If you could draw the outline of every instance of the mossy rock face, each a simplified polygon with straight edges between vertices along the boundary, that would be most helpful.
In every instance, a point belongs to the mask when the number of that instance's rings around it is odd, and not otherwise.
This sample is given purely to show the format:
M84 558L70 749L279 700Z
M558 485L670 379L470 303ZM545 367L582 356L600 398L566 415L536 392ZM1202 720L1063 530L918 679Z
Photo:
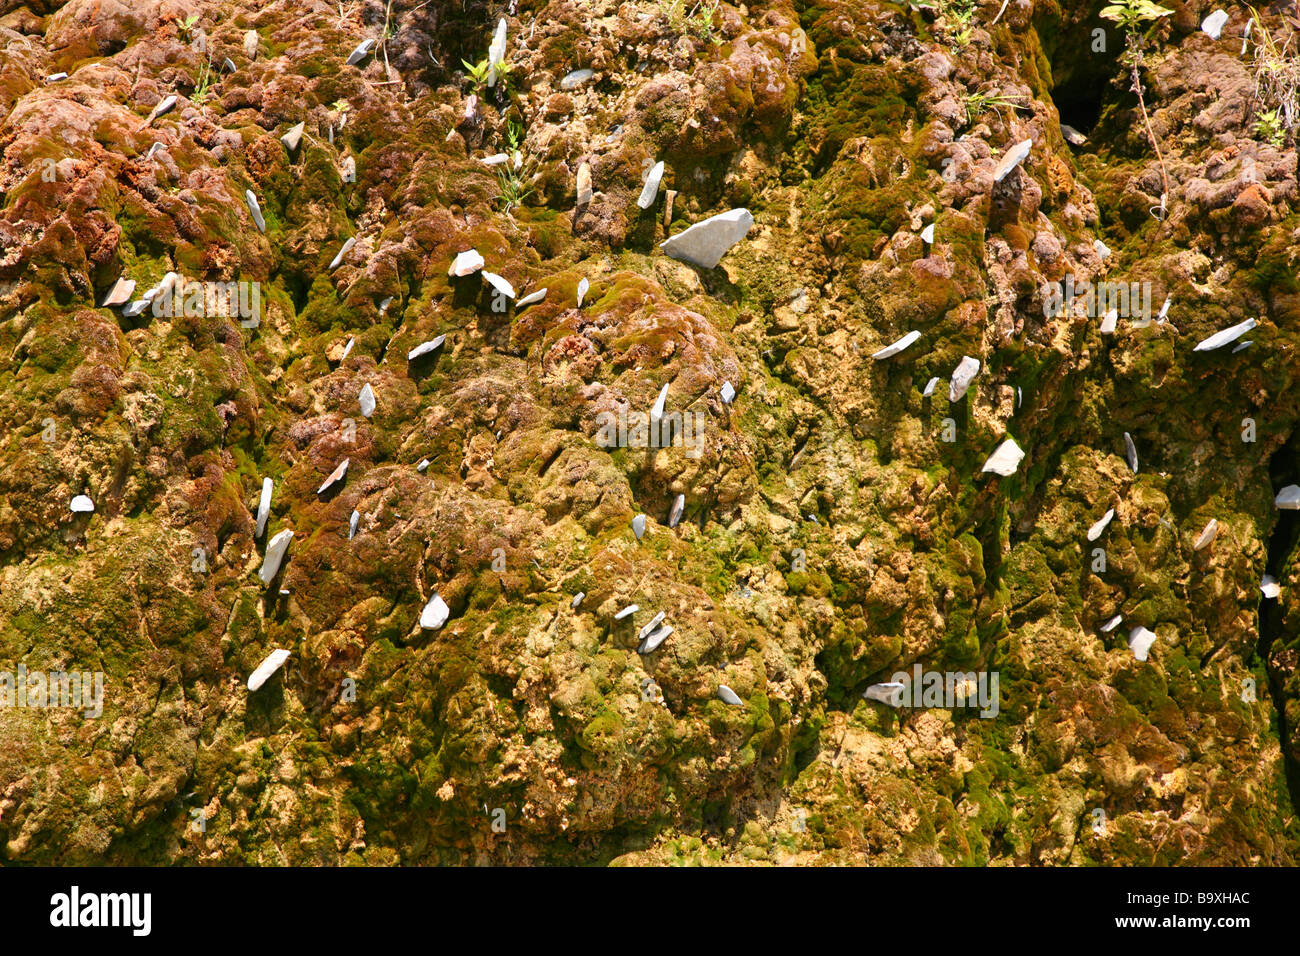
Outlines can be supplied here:
M1272 497L1299 479L1293 132L1278 147L1256 133L1247 60L1213 55L1192 22L1154 31L1143 79L1164 166L1110 57L1067 63L1097 4L980 9L968 34L933 10L858 0L721 5L709 21L657 4L543 2L508 20L507 82L478 89L458 63L483 60L499 10L477 0L397 9L387 47L354 67L342 61L382 24L221 0L193 6L218 69L200 96L204 55L166 11L82 2L28 4L26 39L0 51L0 191L0 670L102 673L102 710L0 708L3 857L17 863L352 865L557 863L1002 865L1294 864L1300 840L1288 778L1300 759L1298 528ZM134 301L173 271L193 282L258 283L260 319L100 307L118 277L135 280ZM1148 284L1151 325L1130 313L1105 337L1098 315L1045 310L1051 282ZM713 270L667 259L657 244L709 216L743 205L756 223ZM986 678L977 698L889 705L861 697L868 687L917 670ZM1246 350L1192 351L1197 341L1253 317ZM648 440L649 413L666 384L665 418L692 426L673 443ZM517 295L447 267L471 248ZM981 471L1007 436L1027 453L1012 476ZM272 585L257 577L269 538L295 533ZM951 402L947 383L964 355L981 363L967 394ZM246 677L276 647L291 657L256 693ZM640 630L661 610L673 634L643 656ZM651 209L636 206L648 168L662 159L666 174ZM993 168L1025 138L1031 153L998 184ZM1087 113L1086 145L1068 147L1059 126ZM436 631L418 625L435 592L450 612ZM255 535L262 478L274 482L266 533ZM1145 662L1127 644L1139 625L1158 635ZM576 173L586 163L596 195L579 208ZM899 355L872 355L912 330L922 337ZM254 227L243 196L257 195L267 230ZM1263 574L1279 579L1281 597L1260 603ZM300 121L306 133L292 152L279 139ZM176 108L144 122L171 92ZM1212 518L1215 542L1192 546Z

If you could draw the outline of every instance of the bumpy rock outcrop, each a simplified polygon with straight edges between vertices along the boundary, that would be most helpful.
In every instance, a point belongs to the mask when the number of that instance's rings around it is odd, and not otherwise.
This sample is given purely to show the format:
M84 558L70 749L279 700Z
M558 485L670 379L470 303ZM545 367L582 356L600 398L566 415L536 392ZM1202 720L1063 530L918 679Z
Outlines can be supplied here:
M1120 33L1095 3L899 6L870 0L425 2L0 0L0 670L103 672L102 716L72 708L0 707L0 859L37 863L1294 863L1300 850L1300 519L1273 506L1277 490L1300 479L1300 305L1295 130L1268 128L1239 6L1217 42L1197 29L1212 6L1188 2L1153 27L1134 96ZM862 691L915 667L1000 676L996 715L950 706L892 708ZM658 243L713 215L743 206L755 224L713 270L673 261ZM1152 322L1127 314L1103 336L1103 309L1052 307L1051 282L1145 284ZM696 428L667 448L636 437L666 384L665 418ZM135 280L137 302L174 272L182 280L138 310L98 307L119 276ZM1250 348L1192 352L1211 333L1254 317ZM506 56L490 87L462 65L481 63L504 16ZM516 293L447 268L470 248ZM1009 477L980 470L1008 436L1027 454ZM268 540L295 532L271 586L257 578ZM650 654L637 654L641 628L660 610L675 631ZM965 355L981 362L969 391L952 404L945 384ZM276 647L291 657L255 692L246 678ZM450 611L441 628L420 628L420 612L436 592ZM1256 24L1283 42L1294 33L1277 4ZM254 533L263 478L275 483L266 534ZM656 203L639 208L644 175L666 164ZM1144 662L1127 645L1137 626L1158 636ZM1028 139L1029 155L995 183L1001 158ZM873 353L915 330L916 344L879 362ZM1110 508L1115 518L1094 543L1085 533ZM366 37L378 43L357 65L344 62ZM1261 600L1264 574L1278 578L1280 598ZM1192 547L1211 518L1218 537ZM1067 145L1062 121L1088 137Z

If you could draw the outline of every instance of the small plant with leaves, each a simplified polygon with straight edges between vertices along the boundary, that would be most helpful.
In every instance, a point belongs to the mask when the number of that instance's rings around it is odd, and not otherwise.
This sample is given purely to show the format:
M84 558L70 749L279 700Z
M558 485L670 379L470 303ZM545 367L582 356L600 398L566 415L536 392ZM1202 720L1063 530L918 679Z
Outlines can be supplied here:
M193 34L199 20L199 14L191 14L184 19L177 22L177 28L181 38L188 42L192 39Z
M983 90L969 93L964 98L964 103L966 114L966 124L970 125L979 117L992 110L1005 120L1002 109L1012 110L1026 106L1021 98L1014 95L1003 94L993 91Z
M1260 111L1257 115L1254 131L1259 138L1279 148L1284 145L1286 132L1281 115L1277 109Z
M1145 103L1144 89L1141 78L1141 69L1144 63L1145 45L1152 27L1143 28L1146 23L1154 23L1165 17L1172 15L1174 11L1148 0L1121 0L1102 9L1100 16L1118 24L1126 35L1126 47L1123 59L1131 71L1132 91L1136 94L1147 134L1155 152L1161 169L1162 191L1159 207L1153 207L1152 214L1159 208L1158 219L1163 219L1167 211L1169 188L1168 174L1158 140L1153 130Z
M189 98L195 106L202 107L212 95L211 89L213 78L211 56L202 65L192 93Z
M721 8L721 0L698 0L688 8L689 0L660 0L659 5L660 13L673 33L692 37L718 45L722 44L722 37L714 23Z
M1257 113L1257 130L1266 125L1269 133L1260 132L1261 137L1280 146L1288 134L1294 134L1300 126L1300 56L1292 48L1293 34L1280 44L1269 31L1257 12L1251 7L1252 19L1250 37L1254 38L1254 47L1249 64L1255 87L1255 98L1263 106ZM1275 140L1274 125L1280 133ZM1271 114L1272 120L1264 119Z

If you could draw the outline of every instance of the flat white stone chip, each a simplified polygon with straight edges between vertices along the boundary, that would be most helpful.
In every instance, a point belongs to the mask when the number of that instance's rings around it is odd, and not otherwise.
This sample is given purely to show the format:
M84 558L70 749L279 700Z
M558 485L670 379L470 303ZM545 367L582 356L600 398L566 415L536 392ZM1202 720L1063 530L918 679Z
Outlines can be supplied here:
M1026 454L1013 439L1008 438L999 446L984 464L981 472L992 472L1004 477L1014 474Z
M922 334L918 331L913 330L891 344L873 353L872 358L878 361L897 355L908 348L918 340Z
M1158 636L1144 627L1139 626L1130 631L1129 646L1137 660L1146 662L1151 647Z
M685 230L659 244L666 254L673 258L704 268L714 268L729 249L746 236L754 222L752 214L746 208L737 208L711 217L689 227Z
M247 687L248 691L256 691L283 665L290 655L290 651L283 649L275 649L263 660L248 678Z
M448 619L450 611L448 606L436 591L422 610L419 621L420 627L427 630L436 630L442 627Z

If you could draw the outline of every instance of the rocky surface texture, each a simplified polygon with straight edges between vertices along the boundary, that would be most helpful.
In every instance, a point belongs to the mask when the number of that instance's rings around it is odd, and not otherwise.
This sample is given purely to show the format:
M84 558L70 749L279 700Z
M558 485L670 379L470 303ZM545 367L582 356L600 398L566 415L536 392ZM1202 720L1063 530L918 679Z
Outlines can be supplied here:
M1219 40L1199 28L1214 6L1193 0L1147 25L1140 105L1122 58L1124 36L1095 3L892 4L867 0L782 0L694 5L668 0L368 0L0 0L0 669L103 671L103 710L0 708L0 859L8 863L441 864L457 863L1288 864L1300 859L1300 518L1274 507L1275 493L1300 479L1300 223L1294 129L1261 129L1255 46L1241 53L1249 8L1234 4ZM172 271L189 281L257 283L260 323L205 307L172 317L99 306L120 276L136 281L135 301ZM862 692L912 666L1000 674L1000 712L886 706ZM1044 313L1046 282L1148 282L1165 320L1100 333L1101 315ZM602 446L601 413L649 410L667 383L666 409L704 421L703 450ZM658 243L711 216L743 206L755 224L712 270L667 258ZM471 248L530 305L517 309L477 273L448 276L453 258ZM1197 341L1251 317L1250 348L1192 352ZM1290 2L1259 9L1270 37L1297 48ZM1007 478L980 469L1007 436L1027 454ZM295 532L272 586L257 578L270 537ZM508 39L492 86L474 75L504 17ZM658 649L638 655L639 630L660 610L675 630ZM982 365L965 397L950 403L947 381L965 355ZM291 656L256 692L244 682L275 647ZM666 166L655 203L639 208L644 176L661 159ZM266 534L254 534L263 478L275 482ZM438 630L418 626L434 592L450 611ZM1127 647L1138 625L1158 636L1145 662ZM997 183L999 161L1028 139L1029 155ZM880 362L871 355L913 330L917 343ZM1084 535L1109 508L1116 516L1095 543ZM1261 600L1264 574L1279 578L1280 598ZM246 189L258 198L266 231L247 212ZM442 334L442 346L411 361L408 352ZM1218 538L1193 549L1210 518ZM346 458L343 480L316 492Z

